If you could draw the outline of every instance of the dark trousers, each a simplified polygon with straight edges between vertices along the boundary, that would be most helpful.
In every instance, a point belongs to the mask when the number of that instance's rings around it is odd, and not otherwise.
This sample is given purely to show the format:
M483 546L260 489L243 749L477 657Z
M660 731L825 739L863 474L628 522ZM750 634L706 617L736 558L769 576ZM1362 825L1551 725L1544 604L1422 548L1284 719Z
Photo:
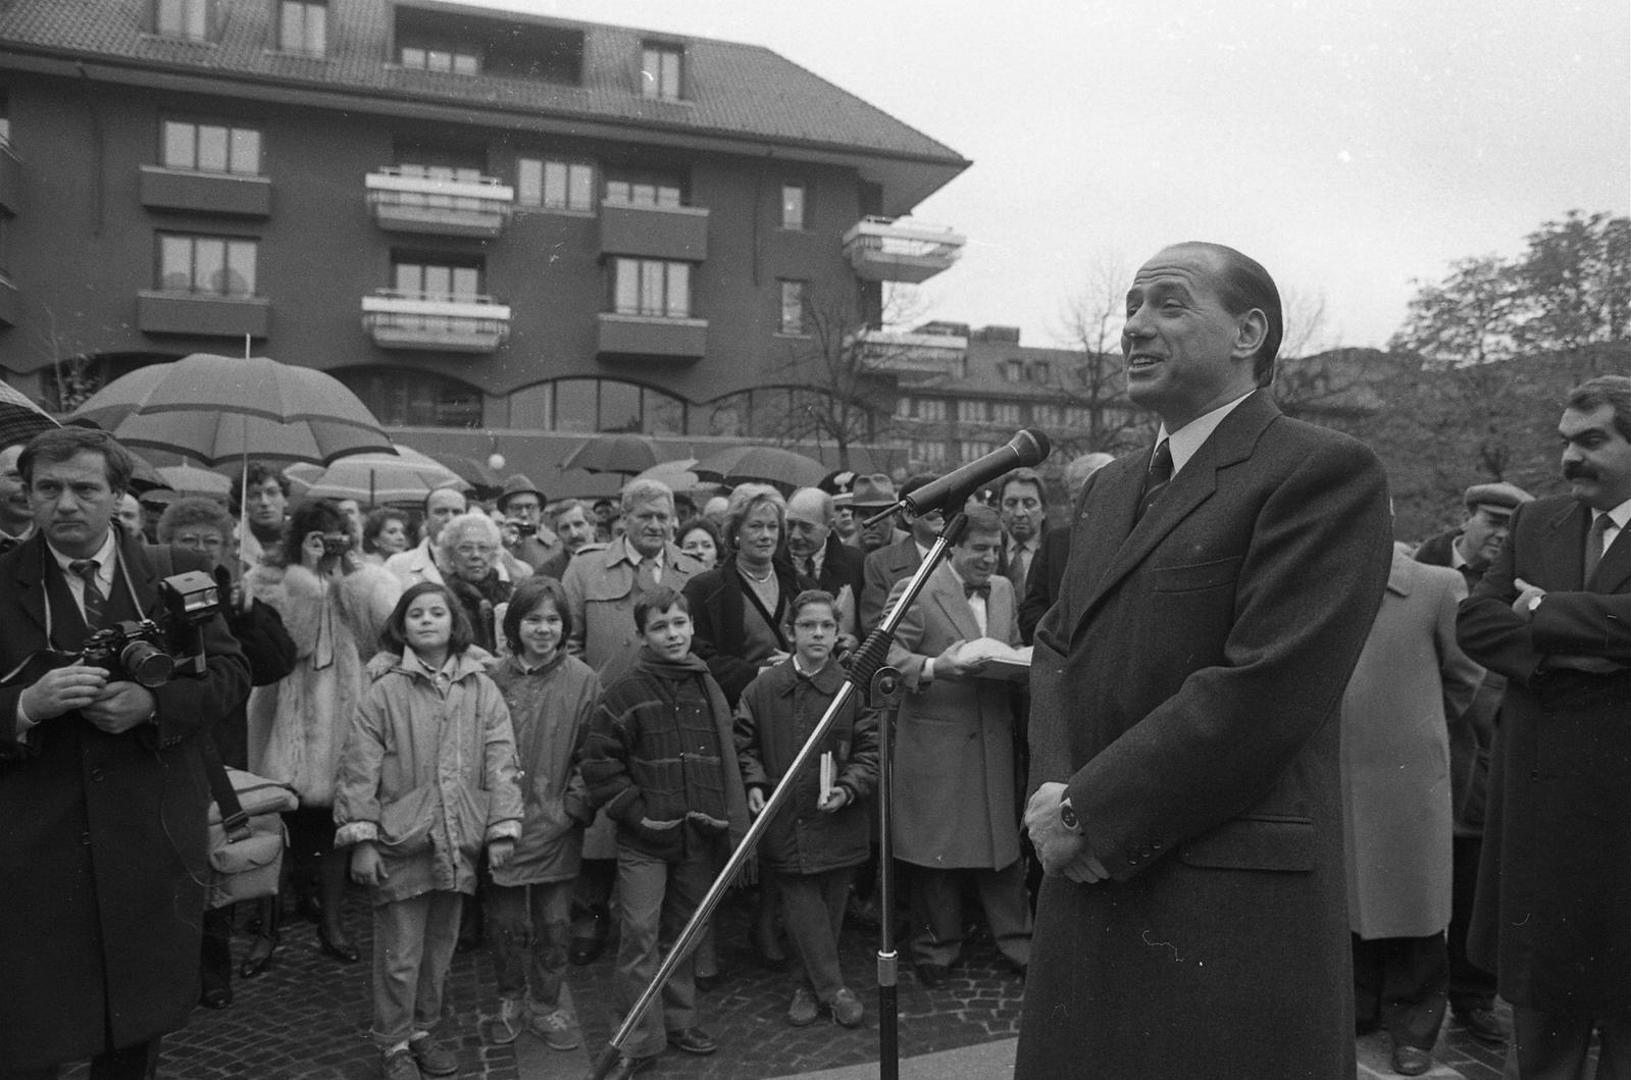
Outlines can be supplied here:
M203 929L201 949L201 978L203 991L230 990L232 970L231 942L234 918L235 905L230 904L206 910L203 915Z
M847 867L811 874L786 873L766 870L766 876L773 878L785 912L786 926L798 969L795 979L811 988L820 1001L830 1004L844 984L840 967L838 944L854 868Z
M486 886L486 921L500 998L528 998L547 1012L570 1003L570 993L564 982L567 965L570 903L575 881L567 880L508 887L489 881ZM563 989L569 997L562 1000Z
M1449 1005L1457 1014L1493 1007L1496 990L1496 980L1493 974L1473 963L1466 954L1467 934L1472 914L1482 842L1482 836L1457 836L1453 838L1452 908L1447 937L1449 968Z
M910 950L913 963L951 966L960 958L966 925L963 915L962 890L965 882L972 883L982 905L990 931L999 951L1013 964L1023 966L1029 964L1032 929L1032 921L1026 894L1022 861L1018 860L1001 870L973 869L939 870L912 865L910 881L913 928Z
M1505 1080L1587 1080L1589 1052L1594 1028L1600 1040L1595 1080L1631 1080L1631 1012L1604 1018L1583 1018L1546 1013L1524 1006L1514 1006L1514 1036L1509 1045L1503 1076Z
M153 1080L160 1052L161 1038L156 1037L146 1042L115 1050L106 1051L91 1058L89 1080ZM54 1080L58 1075L58 1066L50 1066L40 1069L0 1070L0 1080Z
M1385 1028L1396 1043L1430 1050L1436 1041L1446 1010L1449 973L1444 933L1421 937L1405 937L1365 940L1352 935L1356 1026L1362 1029Z

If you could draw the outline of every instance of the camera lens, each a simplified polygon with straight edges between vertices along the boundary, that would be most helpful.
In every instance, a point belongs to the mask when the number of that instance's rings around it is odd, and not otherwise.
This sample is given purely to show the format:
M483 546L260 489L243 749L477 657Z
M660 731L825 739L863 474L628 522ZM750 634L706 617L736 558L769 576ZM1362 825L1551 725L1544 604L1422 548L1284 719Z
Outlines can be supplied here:
M120 664L134 682L148 688L152 688L164 685L170 680L174 667L174 659L161 649L146 641L133 641L122 649L119 656Z

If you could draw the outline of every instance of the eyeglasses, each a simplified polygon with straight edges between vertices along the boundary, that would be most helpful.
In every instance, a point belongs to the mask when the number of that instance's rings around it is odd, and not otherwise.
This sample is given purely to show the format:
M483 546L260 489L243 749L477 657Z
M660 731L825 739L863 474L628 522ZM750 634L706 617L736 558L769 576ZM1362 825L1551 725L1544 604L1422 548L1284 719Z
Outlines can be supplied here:
M468 543L458 545L454 550L459 555L467 557L478 555L492 555L496 550L496 546L488 544L475 544Z

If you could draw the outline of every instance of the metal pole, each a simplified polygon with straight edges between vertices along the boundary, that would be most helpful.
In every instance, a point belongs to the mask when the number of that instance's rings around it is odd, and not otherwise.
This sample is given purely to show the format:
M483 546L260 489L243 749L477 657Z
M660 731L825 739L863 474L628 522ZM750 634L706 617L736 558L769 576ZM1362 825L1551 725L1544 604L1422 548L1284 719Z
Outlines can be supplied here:
M621 1049L677 967L689 954L724 893L746 862L775 813L793 796L793 779L817 757L829 731L860 685L872 688L874 675L887 675L880 671L897 626L937 566L966 529L966 518L960 512L948 522L924 561L911 578L897 602L852 658L849 676L790 765L763 808L710 887L652 979L635 1002L601 1054L591 1064L588 1080L603 1080L618 1060ZM880 725L880 827L881 831L880 902L893 902L892 868L886 855L892 849L887 825L885 747L890 733ZM898 1042L884 1055L882 1039L885 1029L896 1032L897 1014L893 981L889 985L889 1017L883 1017L883 985L880 981L880 1062L890 1080L898 1075ZM883 910L879 975L883 977L887 950L889 973L893 979L895 963L892 933L893 910Z

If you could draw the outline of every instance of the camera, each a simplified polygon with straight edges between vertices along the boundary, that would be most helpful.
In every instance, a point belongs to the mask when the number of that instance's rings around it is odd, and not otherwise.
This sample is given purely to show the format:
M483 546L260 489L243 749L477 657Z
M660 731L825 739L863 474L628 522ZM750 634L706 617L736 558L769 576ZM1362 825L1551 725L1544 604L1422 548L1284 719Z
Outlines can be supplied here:
M77 661L109 670L111 681L130 681L151 689L167 684L179 668L189 666L198 674L203 668L202 626L220 610L220 588L216 579L204 571L191 571L164 578L160 583L161 611L151 618L121 621L93 632L78 653L44 649L32 655L20 671L67 666ZM24 677L33 682L39 673Z
M514 528L518 536L522 538L531 537L536 535L538 531L538 527L536 524L515 518L511 518L507 523L508 527Z
M349 533L324 533L323 538L323 553L325 557L334 557L341 556L352 549L354 545L352 538Z

